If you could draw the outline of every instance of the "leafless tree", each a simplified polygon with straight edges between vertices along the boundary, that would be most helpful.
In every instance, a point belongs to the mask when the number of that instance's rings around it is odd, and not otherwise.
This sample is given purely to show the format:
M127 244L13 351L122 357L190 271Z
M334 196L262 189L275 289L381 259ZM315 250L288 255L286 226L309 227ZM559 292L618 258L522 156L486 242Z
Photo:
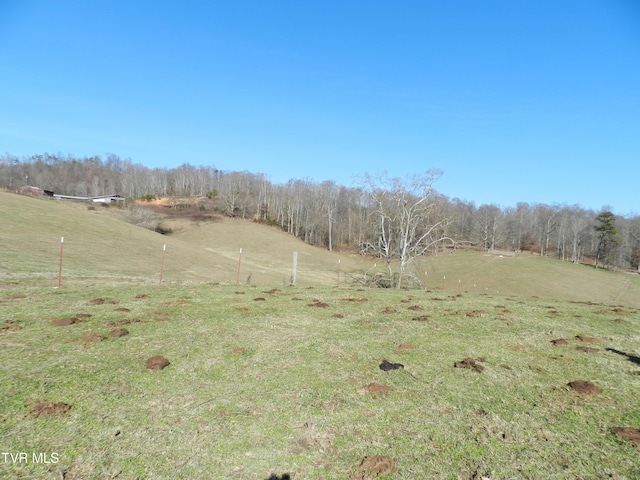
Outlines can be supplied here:
M386 172L374 177L368 174L362 178L363 190L367 194L372 207L371 214L374 228L369 239L363 244L361 250L367 253L372 253L384 259L387 265L390 284L398 288L402 287L404 279L410 275L409 266L417 259L444 242L453 242L451 238L445 235L443 227L449 222L448 218L439 218L435 215L440 197L432 186L442 173L438 170L428 170L423 176L414 175L403 178L389 178ZM394 280L392 265L394 258L399 262L397 279Z

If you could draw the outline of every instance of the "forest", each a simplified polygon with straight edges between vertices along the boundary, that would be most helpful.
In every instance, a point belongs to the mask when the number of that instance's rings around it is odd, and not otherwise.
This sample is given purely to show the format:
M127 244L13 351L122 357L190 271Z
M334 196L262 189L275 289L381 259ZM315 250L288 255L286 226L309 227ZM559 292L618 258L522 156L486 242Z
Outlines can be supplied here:
M414 258L443 249L464 248L528 252L575 263L586 263L638 271L640 260L640 215L614 216L608 206L597 212L577 205L556 205L519 203L514 206L476 205L471 201L445 197L433 188L442 172L433 170L404 178L390 178L385 174L363 173L357 186L347 187L328 181L317 182L307 179L292 179L285 183L276 184L268 180L267 174L242 171L222 171L212 166L195 166L185 163L175 168L149 168L113 154L80 158L45 153L26 157L5 154L0 157L0 187L13 191L27 185L68 195L91 196L119 194L129 199L169 197L210 199L220 215L251 220L276 226L308 243L329 249L375 255L386 260L389 267L392 259L400 261L400 281Z

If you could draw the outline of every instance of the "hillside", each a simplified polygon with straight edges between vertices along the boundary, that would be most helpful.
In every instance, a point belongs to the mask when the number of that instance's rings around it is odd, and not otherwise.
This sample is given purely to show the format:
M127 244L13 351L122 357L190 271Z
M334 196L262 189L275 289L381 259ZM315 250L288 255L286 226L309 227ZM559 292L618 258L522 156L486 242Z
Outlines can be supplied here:
M166 243L163 283L236 282L258 285L286 285L291 277L293 252L298 252L298 286L337 285L339 265L342 284L373 275L373 260L357 256L334 253L309 245L275 228L247 221L226 219L212 222L195 222L185 219L172 219L165 222L173 233L163 235L126 223L119 209L32 198L0 192L0 246L3 261L0 267L0 276L7 278L19 277L28 278L37 285L56 286L60 254L60 238L64 236L63 255L63 280L65 285L76 284L137 282L156 283L159 279L163 248ZM415 270L430 290L485 293L616 304L640 307L640 276L626 273L606 271L526 254L510 258L487 255L481 252L457 251L451 254L427 257L417 264ZM240 275L237 271L240 247L242 251ZM376 272L383 273L379 264Z
M364 270L367 264L359 257L341 256L307 244L276 229L248 222L228 220L212 223L201 223L177 220L171 220L172 235L162 235L130 224L122 220L123 214L117 209L69 202L40 199L0 192L0 221L3 226L0 237L3 261L0 267L0 275L21 275L51 283L53 278L57 280L60 252L60 239L64 236L63 255L63 276L66 282L157 282L159 278L163 248L166 243L163 282L237 282L239 249L243 249L239 279L243 284L249 277L252 284L288 284L291 276L293 251L298 251L298 286L337 284L338 259L344 276L350 272Z

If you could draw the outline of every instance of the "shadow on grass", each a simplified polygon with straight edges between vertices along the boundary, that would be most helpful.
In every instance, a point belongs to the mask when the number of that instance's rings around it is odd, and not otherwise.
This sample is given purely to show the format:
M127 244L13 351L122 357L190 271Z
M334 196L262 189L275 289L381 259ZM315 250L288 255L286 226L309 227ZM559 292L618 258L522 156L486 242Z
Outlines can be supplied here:
M640 365L640 357L635 355L630 354L611 348L607 348L606 350L626 357L628 360L637 365Z

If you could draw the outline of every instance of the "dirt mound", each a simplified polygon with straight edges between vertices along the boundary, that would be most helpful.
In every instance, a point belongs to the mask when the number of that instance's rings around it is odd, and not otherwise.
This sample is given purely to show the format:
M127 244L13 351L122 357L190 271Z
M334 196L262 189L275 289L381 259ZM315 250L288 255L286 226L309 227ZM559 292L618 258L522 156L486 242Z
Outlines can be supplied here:
M364 387L364 390L369 393L376 395L383 395L387 393L390 389L388 386L380 384L374 382L369 384Z
M453 363L455 368L466 368L474 370L478 373L482 373L484 366L477 362L483 362L484 360L483 358L475 359L468 357L461 361Z
M0 328L0 332L6 332L17 331L22 329L22 326L20 325L18 320L13 320L9 319L11 320L6 320L5 323L8 326L2 327Z
M414 321L427 321L431 318L430 317L429 315L420 315L422 316L414 317L411 319Z
M579 393L586 394L595 394L603 392L599 387L595 386L592 382L581 380L577 380L569 383L568 386L572 388Z
M326 308L330 307L329 306L329 304L315 300L314 303L308 304L309 307Z
M345 315L341 313L335 313L331 316L334 318L338 318L340 319L345 318Z
M415 311L421 311L425 310L420 306L418 305L415 305L407 307L408 310Z
M396 470L396 465L394 460L386 456L381 456L378 455L374 456L366 456L358 466L352 478L354 480L371 480L390 474Z
M125 307L120 307L113 310L116 312L122 312L126 313L130 312L130 309Z
M134 297L137 299L146 299L151 297L147 294L138 294Z
M483 316L485 312L481 310L472 310L474 311L467 312L465 313L465 317L472 318L478 318Z
M74 324L79 322L79 319L75 317L66 317L68 318L63 318L53 321L53 325L56 326L66 326Z
M244 354L246 351L246 349L241 347L236 347L232 349L231 348L231 353L234 354Z
M79 319L86 319L91 317L92 315L88 313L80 313L75 315L75 317Z
M577 335L576 337L575 335L575 339L586 343L598 343L599 341L597 338L584 336L585 335Z
M165 357L158 355L159 356L154 356L148 359L145 365L147 369L160 370L171 364Z
M397 311L390 307L385 307L382 311L381 313L384 314L392 314L397 313L395 312Z
M89 305L94 305L113 304L117 304L117 302L113 300L109 299L101 298L97 298L88 302Z
M567 340L560 338L562 339L559 339L551 340L551 342L554 346L567 345L569 345L568 344Z
M403 343L401 344L400 344L396 347L400 350L413 350L414 348L414 347L408 344Z
M30 409L29 413L36 418L40 416L53 416L60 417L66 415L73 406L66 404L62 402L53 402L45 400L37 400Z
M128 324L140 322L140 320L138 319L123 319L125 320L110 321L105 324L108 326L113 327L117 327Z
M254 298L253 301L262 302L262 301L266 301L267 300L263 297L256 297L258 298Z
M92 333L84 335L80 338L80 343L100 342L106 339L107 338L103 336L98 334Z
M368 299L363 297L364 298L357 298L351 297L345 299L346 301L354 303L364 303L368 302Z
M112 337L121 337L129 334L129 331L123 328L117 328L113 330L108 334Z
M638 450L640 450L640 429L629 427L616 427L612 428L612 432L619 438L628 441Z

